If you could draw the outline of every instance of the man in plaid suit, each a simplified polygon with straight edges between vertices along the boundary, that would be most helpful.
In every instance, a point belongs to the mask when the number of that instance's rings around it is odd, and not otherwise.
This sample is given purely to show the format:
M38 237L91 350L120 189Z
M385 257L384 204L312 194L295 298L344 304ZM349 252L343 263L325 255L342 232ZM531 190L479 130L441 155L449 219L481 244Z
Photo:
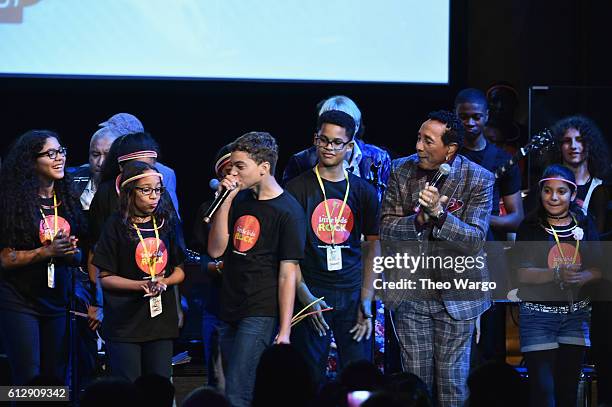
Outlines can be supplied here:
M483 256L483 247L486 237L491 209L494 180L493 174L457 153L463 141L464 127L453 112L440 111L431 113L419 130L416 147L417 154L393 161L387 192L382 203L381 241L418 241L425 245L427 254L439 256ZM445 290L430 289L422 291L420 300L410 299L407 290L390 290L385 293L386 306L394 310L394 321L400 343L403 369L421 377L433 391L434 382L439 407L462 406L468 397L466 383L469 370L470 348L476 320L491 304L487 292L477 290L469 292L453 288ZM443 162L451 165L450 174L435 186L428 185ZM488 278L486 266L476 270L478 280L485 282ZM444 271L435 273L439 281L444 280Z

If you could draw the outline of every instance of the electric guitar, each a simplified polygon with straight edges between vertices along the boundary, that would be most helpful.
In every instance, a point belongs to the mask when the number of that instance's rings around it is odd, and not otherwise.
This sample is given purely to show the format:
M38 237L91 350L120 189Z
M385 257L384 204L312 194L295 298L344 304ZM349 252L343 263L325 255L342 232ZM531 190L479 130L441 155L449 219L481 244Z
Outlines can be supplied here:
M508 161L496 169L495 174L495 178L497 179L504 175L509 169L530 154L541 150L550 148L555 142L552 134L549 129L545 129L533 136L528 144L518 150L518 152Z
M545 129L532 137L528 144L518 150L516 154L508 161L496 169L495 174L495 178L498 179L520 161L532 153L545 150L549 148L555 144L555 140L550 130L549 129ZM503 201L500 197L499 208L499 216L503 216L507 214L506 210L503 203ZM521 191L521 197L524 198L527 194Z

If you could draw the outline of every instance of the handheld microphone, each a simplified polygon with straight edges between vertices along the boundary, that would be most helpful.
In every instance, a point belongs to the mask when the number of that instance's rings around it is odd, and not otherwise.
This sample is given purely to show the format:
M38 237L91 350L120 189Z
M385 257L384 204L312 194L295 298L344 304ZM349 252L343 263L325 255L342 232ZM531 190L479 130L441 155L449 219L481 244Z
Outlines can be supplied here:
M210 223L211 220L215 213L229 195L232 190L226 189L224 187L216 197L213 202L207 210L204 215L203 220L206 223Z
M213 178L209 181L209 186L212 190L217 191L218 187L218 186L220 183L219 179Z
M439 168L437 173L434 176L431 181L429 185L432 186L437 187L443 177L445 177L450 173L450 169L451 169L450 165L446 163L443 163ZM420 210L420 203L417 203L417 204L414 209L415 213L418 213Z

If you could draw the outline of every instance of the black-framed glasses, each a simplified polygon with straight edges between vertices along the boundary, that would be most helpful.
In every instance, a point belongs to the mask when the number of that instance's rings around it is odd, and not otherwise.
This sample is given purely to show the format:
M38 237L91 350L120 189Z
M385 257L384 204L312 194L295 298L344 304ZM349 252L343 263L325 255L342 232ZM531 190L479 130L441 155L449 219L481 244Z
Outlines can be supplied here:
M347 144L351 143L352 140L344 143L341 139L337 139L329 140L326 136L317 135L315 138L314 145L318 147L327 148L330 146L329 149L337 151L344 149Z
M159 187L155 188L147 187L133 187L137 190L144 196L151 196L154 191L157 196L159 196L165 193L166 189L165 187Z
M60 154L65 157L67 154L67 148L65 147L61 147L58 149L50 149L46 151L37 154L37 157L47 156L51 159L53 160L57 158L58 154Z

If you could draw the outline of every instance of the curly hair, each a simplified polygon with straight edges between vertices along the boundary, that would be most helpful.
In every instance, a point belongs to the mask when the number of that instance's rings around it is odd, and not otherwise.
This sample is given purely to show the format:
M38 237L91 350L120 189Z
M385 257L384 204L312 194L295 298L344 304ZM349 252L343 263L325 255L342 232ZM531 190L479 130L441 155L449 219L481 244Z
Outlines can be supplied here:
M446 124L447 128L442 137L443 145L448 145L452 143L457 143L459 148L462 148L465 133L465 129L460 119L453 112L442 110L430 112L428 116L428 120L434 120Z
M136 179L121 188L119 199L119 212L123 223L129 232L130 237L135 240L138 240L138 236L130 226L132 222L130 217L135 216L135 207L134 200ZM161 194L159 202L153 214L157 220L164 220L164 226L161 228L160 233L165 233L173 228L175 221L174 209L169 194L166 192ZM125 164L121 176L121 183L130 178L148 171L159 172L155 167L147 163L139 161L130 161Z
M246 152L258 165L264 162L270 162L270 174L273 175L275 171L276 164L278 159L278 146L275 139L268 132L250 132L241 136L232 143L231 152L238 151Z
M610 158L608 146L601 131L595 123L590 119L581 115L576 115L563 118L555 123L552 127L552 132L556 141L553 153L556 162L560 163L562 159L561 147L565 133L570 129L576 129L580 134L583 140L584 146L588 154L587 165L591 175L598 178L605 179L610 176Z
M39 243L37 230L41 217L40 213L41 201L39 194L40 182L35 167L36 160L47 139L54 138L60 141L59 136L54 132L47 130L30 130L18 138L11 147L3 163L0 173L0 229L2 233L0 240L3 247L10 247L18 249L27 249L36 247ZM63 207L65 216L70 224L72 234L77 235L85 232L85 223L79 199L78 193L74 188L71 176L66 170L63 178L54 182L54 190Z

